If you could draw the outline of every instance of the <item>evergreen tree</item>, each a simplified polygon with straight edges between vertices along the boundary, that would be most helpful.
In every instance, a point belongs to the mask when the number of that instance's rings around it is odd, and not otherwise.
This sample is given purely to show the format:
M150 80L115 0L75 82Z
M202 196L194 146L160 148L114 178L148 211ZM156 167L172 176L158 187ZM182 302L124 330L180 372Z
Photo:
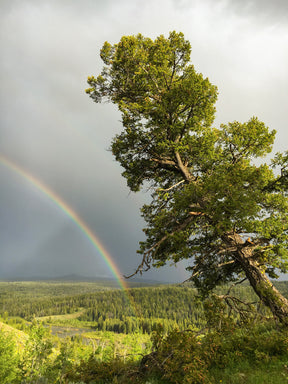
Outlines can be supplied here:
M118 44L111 45L106 41L101 51L101 57L105 65L100 75L88 77L89 87L86 91L97 104L105 99L117 105L122 115L123 131L114 138L111 148L116 159L124 169L123 175L132 191L137 191L148 184L152 191L152 202L142 207L142 214L147 224L145 229L146 241L140 243L141 262L136 273L154 266L161 266L172 260L176 263L183 259L191 259L191 279L204 293L218 285L246 277L256 293L278 319L287 323L288 302L270 282L269 277L276 277L277 270L287 271L288 212L287 191L288 153L276 156L271 165L255 163L255 159L263 157L271 151L276 131L271 131L255 117L244 123L234 121L216 128L212 126L215 113L215 103L217 99L217 88L194 69L190 62L191 46L181 33L171 32L168 38L161 36L153 40L140 35L122 37ZM281 168L281 176L272 168Z

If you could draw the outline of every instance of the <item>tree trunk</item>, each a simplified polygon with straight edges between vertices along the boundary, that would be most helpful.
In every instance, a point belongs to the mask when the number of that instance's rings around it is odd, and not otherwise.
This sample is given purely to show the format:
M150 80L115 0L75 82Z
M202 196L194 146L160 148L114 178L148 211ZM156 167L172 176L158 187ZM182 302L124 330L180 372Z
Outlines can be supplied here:
M237 234L226 234L223 238L226 243L233 246L238 249L235 253L235 261L240 264L246 276L255 292L260 299L271 311L274 317L282 323L288 325L288 301L273 285L266 275L264 270L253 256L253 247L245 246L246 243L242 240L241 236Z

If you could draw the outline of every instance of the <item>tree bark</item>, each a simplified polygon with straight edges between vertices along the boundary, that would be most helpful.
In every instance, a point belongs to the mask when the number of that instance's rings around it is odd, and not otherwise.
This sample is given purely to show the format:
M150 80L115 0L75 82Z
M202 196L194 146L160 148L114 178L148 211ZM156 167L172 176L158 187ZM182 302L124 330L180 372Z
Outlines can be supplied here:
M233 233L235 234L226 234L223 238L224 241L231 246L235 246L237 250L234 254L235 261L240 264L253 289L262 302L270 309L274 317L282 323L288 325L288 301L274 286L268 278L264 270L253 255L253 247L247 245L242 239L240 235Z

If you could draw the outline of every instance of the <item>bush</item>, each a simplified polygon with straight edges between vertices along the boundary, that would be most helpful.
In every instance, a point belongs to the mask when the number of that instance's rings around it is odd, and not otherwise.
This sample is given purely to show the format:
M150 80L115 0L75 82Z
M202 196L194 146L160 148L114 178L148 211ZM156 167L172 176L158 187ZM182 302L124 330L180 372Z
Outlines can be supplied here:
M256 364L260 365L264 363L268 363L288 357L288 328L283 326L275 325L275 323L260 323L242 325L238 327L234 324L227 322L224 328L222 324L221 330L211 330L205 335L200 338L189 331L180 332L176 330L164 337L159 328L153 336L154 348L154 352L142 359L142 372L158 373L163 378L168 379L171 383L180 384L206 384L211 383L210 374L210 370L221 369L244 363L253 367Z
M288 355L288 331L287 327L279 326L275 327L275 324L269 322L260 324L258 323L251 325L237 328L229 334L224 335L222 332L212 332L205 337L205 343L211 345L213 342L217 347L217 352L211 359L210 366L215 366L220 368L225 366L230 365L244 361L247 361L254 365L258 363L269 362L274 359L281 358Z
M16 351L16 345L13 339L11 334L0 329L0 380L1 384L11 383L17 376L18 372L17 365L18 367L18 359Z
M103 384L121 383L126 384L131 383L135 383L135 375L137 376L138 372L135 363L130 362L125 364L124 361L119 359L104 362L97 359L95 356L91 355L87 361L82 361L74 366L65 376L65 379L72 382L77 382L83 381L84 383Z
M50 338L50 334L48 329L44 328L42 324L38 324L34 319L30 327L29 333L29 337L25 345L24 351L21 357L20 365L22 378L28 383L34 383L35 381L40 379L45 382L45 374L50 362L52 358L53 346L52 342Z
M194 335L191 331L182 331L174 330L164 337L160 327L153 333L153 341L154 351L142 361L142 370L148 372L161 374L162 378L167 379L173 383L194 384L199 384L208 383L207 379L208 367L208 360L206 357L208 351L203 349L202 344L199 338Z

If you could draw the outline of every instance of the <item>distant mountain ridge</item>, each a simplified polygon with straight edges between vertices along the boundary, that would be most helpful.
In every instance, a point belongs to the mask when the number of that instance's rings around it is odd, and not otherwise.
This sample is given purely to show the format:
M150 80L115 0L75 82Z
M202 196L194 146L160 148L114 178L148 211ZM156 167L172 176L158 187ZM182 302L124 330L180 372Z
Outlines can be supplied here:
M0 281L31 281L53 281L74 282L72 281L79 282L99 282L103 283L106 282L113 286L118 287L119 285L118 280L112 277L87 276L80 275L74 274L68 274L70 275L56 276L27 276L23 277L20 276L16 276L5 278L0 279ZM148 279L136 278L129 279L125 279L125 282L128 287L140 286L163 285L167 284L171 284L171 282L165 282Z

